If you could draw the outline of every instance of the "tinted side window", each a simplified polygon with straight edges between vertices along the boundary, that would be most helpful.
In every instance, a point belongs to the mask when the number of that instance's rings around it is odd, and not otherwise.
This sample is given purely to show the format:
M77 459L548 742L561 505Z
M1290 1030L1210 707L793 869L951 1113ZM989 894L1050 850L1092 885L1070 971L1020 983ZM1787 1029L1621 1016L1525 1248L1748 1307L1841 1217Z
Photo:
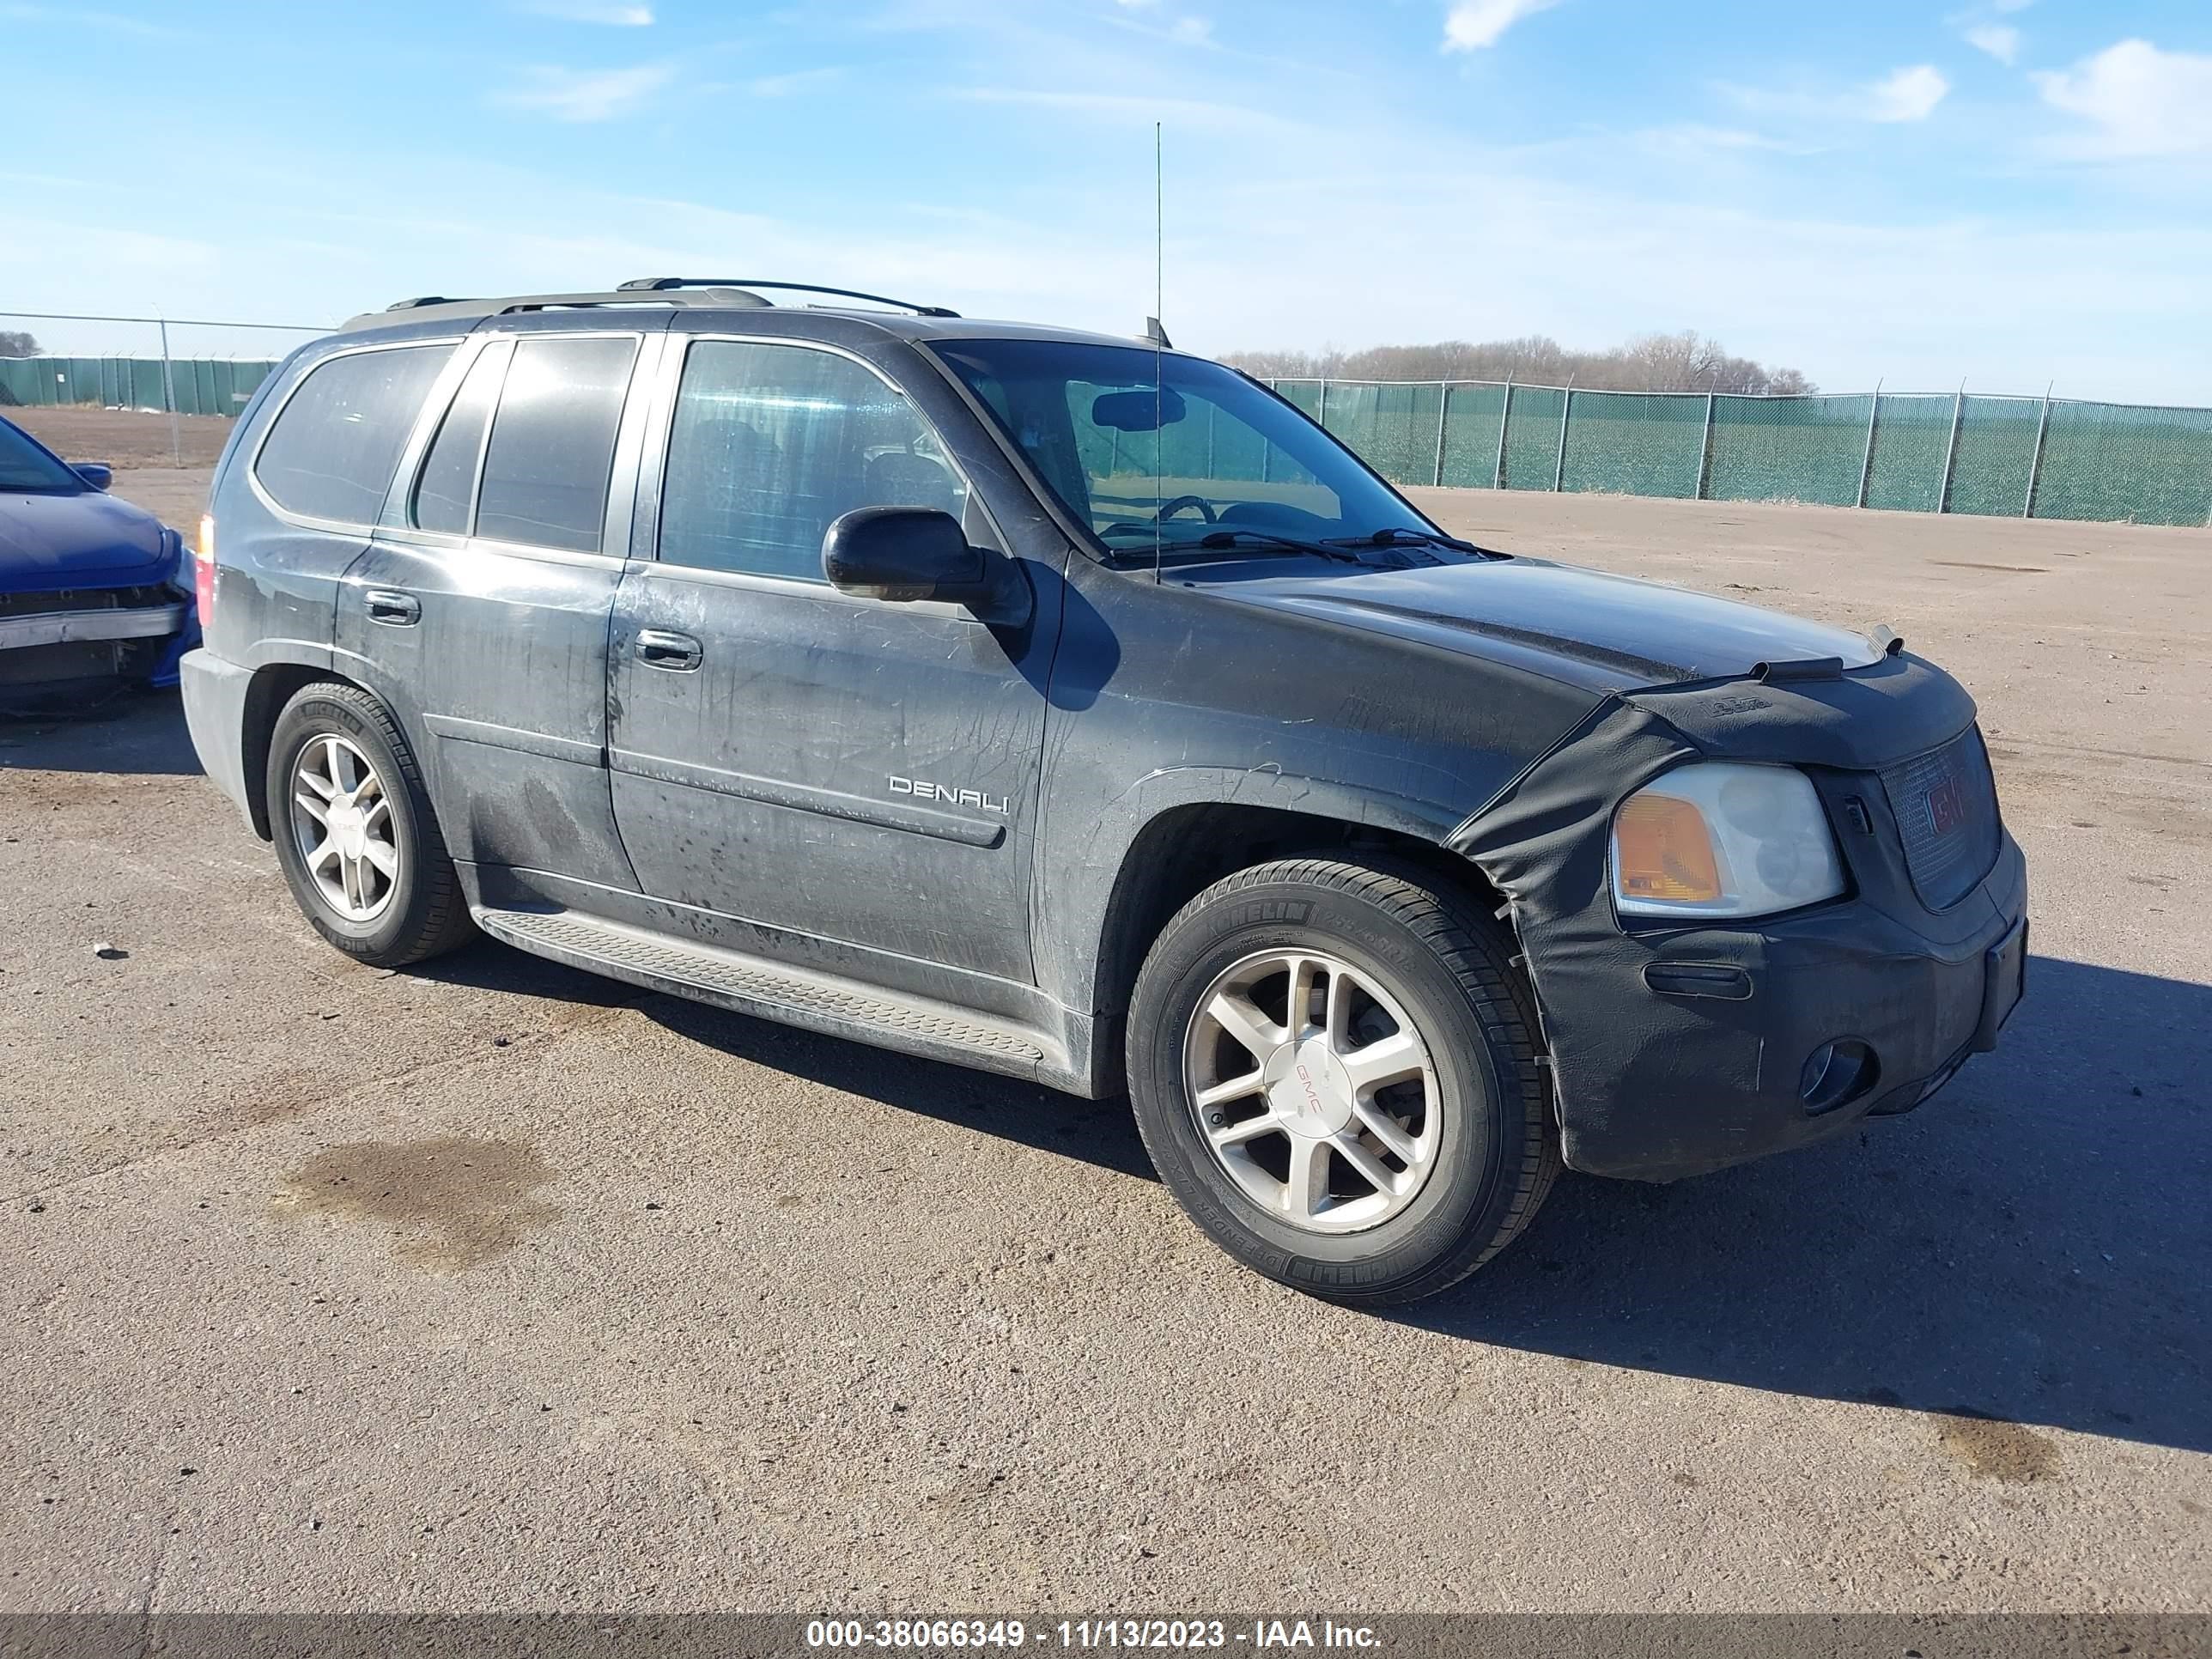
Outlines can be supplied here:
M823 581L820 546L830 523L848 510L876 505L924 506L962 515L967 490L932 429L903 396L856 362L827 352L796 346L704 341L692 344L686 360L672 421L663 500L659 553L665 562Z
M416 483L412 521L420 529L466 534L483 435L508 362L508 347L497 342L487 347L471 366L429 448Z
M356 352L329 359L312 370L283 406L258 455L253 475L270 498L286 510L304 516L362 526L373 525L379 516L397 461L428 387L453 349L448 344Z
M599 551L617 433L637 343L635 338L538 336L517 341L498 406L479 487L476 534L489 538L578 551Z

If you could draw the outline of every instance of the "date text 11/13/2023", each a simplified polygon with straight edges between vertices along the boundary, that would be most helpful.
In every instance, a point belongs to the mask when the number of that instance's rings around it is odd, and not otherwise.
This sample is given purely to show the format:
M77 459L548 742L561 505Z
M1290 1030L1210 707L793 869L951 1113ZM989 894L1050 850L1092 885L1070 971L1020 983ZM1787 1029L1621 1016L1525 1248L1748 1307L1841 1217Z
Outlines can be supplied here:
M1074 1650L1218 1650L1238 1646L1259 1650L1369 1650L1381 1645L1381 1638L1370 1626L1298 1619L1261 1619L1243 1626L1217 1619L1083 1619L1031 1626L1021 1620L930 1619L811 1620L805 1628L805 1646L812 1650L991 1648L1019 1649L1032 1643Z

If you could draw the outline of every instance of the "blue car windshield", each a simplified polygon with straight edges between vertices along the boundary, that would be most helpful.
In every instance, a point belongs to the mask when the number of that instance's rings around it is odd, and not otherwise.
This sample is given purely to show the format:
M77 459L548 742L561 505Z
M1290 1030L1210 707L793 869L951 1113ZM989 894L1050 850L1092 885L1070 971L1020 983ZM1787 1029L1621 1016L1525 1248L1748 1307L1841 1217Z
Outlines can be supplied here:
M89 488L75 472L8 422L0 421L0 491L77 494Z
M940 342L933 349L988 408L1065 507L1111 550L1131 553L1194 544L1211 532L1243 530L1316 542L1401 532L1424 538L1437 532L1335 441L1298 411L1235 372L1211 362L1140 348L1058 340L962 340Z

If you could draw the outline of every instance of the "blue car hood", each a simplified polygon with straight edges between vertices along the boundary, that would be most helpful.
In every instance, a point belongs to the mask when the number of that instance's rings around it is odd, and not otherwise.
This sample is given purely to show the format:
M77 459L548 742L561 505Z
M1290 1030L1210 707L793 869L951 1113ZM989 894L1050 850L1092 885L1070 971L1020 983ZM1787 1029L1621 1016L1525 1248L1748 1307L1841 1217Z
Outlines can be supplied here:
M0 593L36 592L61 588L135 585L161 580L171 573L177 550L154 515L100 491L69 495L0 492Z

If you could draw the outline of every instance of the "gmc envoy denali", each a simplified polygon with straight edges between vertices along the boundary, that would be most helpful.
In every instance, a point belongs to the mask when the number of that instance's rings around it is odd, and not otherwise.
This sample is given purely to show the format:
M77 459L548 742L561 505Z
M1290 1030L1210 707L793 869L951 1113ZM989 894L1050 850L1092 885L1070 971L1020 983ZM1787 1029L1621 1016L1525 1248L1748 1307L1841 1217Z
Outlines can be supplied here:
M1433 1293L1480 1267L1528 1224L1560 1167L1662 1182L1796 1146L1919 1104L1994 1038L2023 989L2026 887L1967 693L1900 642L1473 545L1443 532L1323 429L1253 379L1166 345L1006 323L805 285L653 278L601 293L401 303L301 349L254 396L219 464L196 564L205 646L184 659L185 708L202 763L275 851L307 921L339 951L374 965L411 963L482 933L595 973L803 1027L1103 1097L1126 1091L1158 1172L1200 1226L1250 1267L1316 1295L1375 1304Z

